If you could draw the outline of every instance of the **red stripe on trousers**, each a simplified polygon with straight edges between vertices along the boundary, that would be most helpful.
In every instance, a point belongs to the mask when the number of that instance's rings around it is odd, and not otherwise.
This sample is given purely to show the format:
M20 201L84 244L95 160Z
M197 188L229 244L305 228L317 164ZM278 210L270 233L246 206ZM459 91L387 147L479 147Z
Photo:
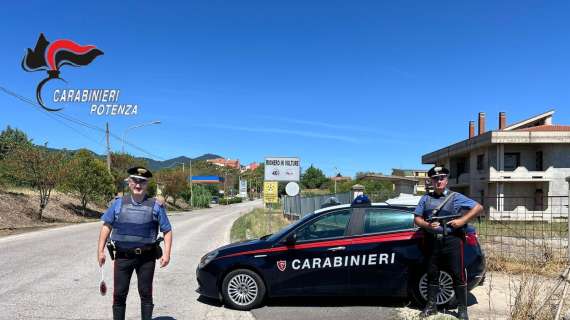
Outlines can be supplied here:
M464 241L462 240L460 240L461 244L460 249L460 260L461 266L460 264L461 275L461 279L463 283L462 283L463 285L466 284L465 274L464 265Z

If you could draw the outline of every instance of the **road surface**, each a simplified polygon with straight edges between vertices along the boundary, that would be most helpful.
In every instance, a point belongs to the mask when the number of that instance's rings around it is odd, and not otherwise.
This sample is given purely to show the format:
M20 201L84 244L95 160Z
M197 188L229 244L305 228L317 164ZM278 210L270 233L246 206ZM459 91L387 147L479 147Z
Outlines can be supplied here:
M106 281L109 287L107 296L99 296L100 274L96 259L96 246L100 224L96 222L57 228L0 238L0 319L111 319L112 289L112 263L109 258L104 267ZM196 293L195 269L202 255L215 248L229 242L229 231L233 222L242 214L262 205L261 201L256 201L189 212L175 213L170 217L173 228L174 239L171 264L163 270L157 267L154 283L155 320L190 319L236 319L240 320L257 319L261 320L296 319L399 319L396 308L404 302L375 298L360 299L333 298L268 300L268 305L250 312L242 312L226 309L215 301L200 299ZM136 276L133 275L127 305L127 319L140 319L140 305L136 284Z

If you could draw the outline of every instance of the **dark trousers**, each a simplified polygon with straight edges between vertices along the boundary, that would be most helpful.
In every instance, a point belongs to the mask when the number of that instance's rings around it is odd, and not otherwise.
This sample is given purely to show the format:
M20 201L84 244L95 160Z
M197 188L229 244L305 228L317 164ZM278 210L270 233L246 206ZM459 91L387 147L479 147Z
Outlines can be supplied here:
M114 260L114 282L113 305L116 306L125 306L131 278L133 271L137 271L138 289L141 301L141 305L153 305L152 286L156 260L151 255L144 256L133 258L119 258Z
M454 235L449 235L441 239L436 239L435 235L429 235L427 238L427 273L428 283L434 285L439 285L439 271L442 270L448 272L452 278L454 287L460 286L466 284L466 278L464 270L464 241L462 236Z

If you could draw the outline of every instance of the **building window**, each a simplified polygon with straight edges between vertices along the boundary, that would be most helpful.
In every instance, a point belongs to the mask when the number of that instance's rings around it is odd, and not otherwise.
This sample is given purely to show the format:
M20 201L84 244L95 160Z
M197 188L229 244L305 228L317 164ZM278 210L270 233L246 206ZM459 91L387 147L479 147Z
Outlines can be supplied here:
M520 166L520 153L505 153L504 160L504 169L507 170L514 170L518 167Z
M537 151L536 154L536 163L535 170L538 171L543 171L543 152L541 151Z
M479 154L481 155L477 155L477 170L484 170L484 154Z

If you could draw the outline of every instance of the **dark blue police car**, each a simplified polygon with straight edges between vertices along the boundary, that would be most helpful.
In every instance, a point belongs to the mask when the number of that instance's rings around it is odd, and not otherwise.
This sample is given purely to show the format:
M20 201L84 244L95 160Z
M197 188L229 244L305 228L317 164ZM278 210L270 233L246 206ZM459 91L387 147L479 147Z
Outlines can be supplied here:
M197 269L198 293L207 297L223 300L226 306L243 311L258 307L266 297L303 296L329 296L333 295L411 297L419 304L425 304L427 293L427 280L423 264L423 232L414 225L413 208L382 203L367 203L359 205L338 205L325 208L305 217L273 234L254 240L235 243L218 248L202 257ZM485 259L473 227L469 227L466 238L464 257L464 264L470 290L481 282L485 274ZM448 304L455 300L451 276L443 270L440 274L440 290L437 300L438 305Z

